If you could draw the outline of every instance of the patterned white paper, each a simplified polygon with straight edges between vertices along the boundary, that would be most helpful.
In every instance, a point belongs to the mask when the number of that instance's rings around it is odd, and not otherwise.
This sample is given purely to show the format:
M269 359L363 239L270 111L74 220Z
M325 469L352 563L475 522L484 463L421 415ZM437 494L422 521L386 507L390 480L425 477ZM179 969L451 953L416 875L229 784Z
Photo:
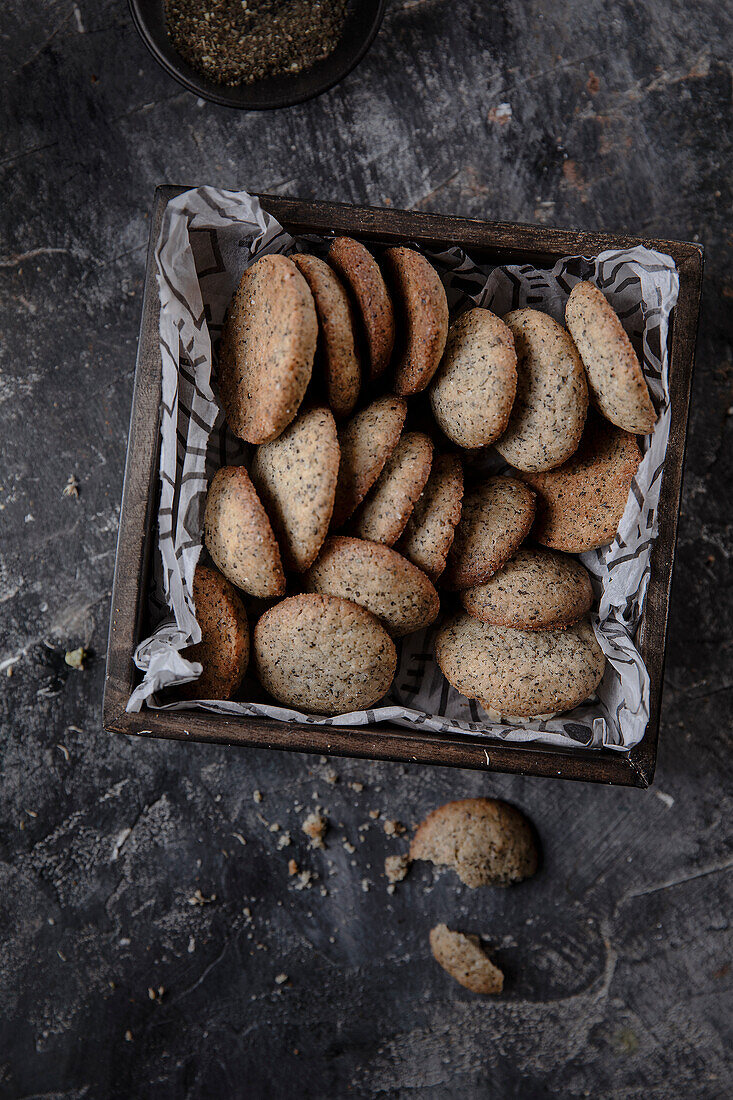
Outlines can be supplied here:
M493 722L479 704L460 696L444 679L433 657L434 627L398 641L399 664L393 687L383 703L368 711L324 718L261 702L212 702L167 704L170 710L195 706L222 713L266 716L288 722L350 726L383 722L516 742L574 746L606 746L626 751L643 738L649 714L649 678L632 638L642 612L648 579L651 542L657 535L657 509L670 423L667 340L669 316L678 296L678 277L671 257L640 247L623 252L607 251L596 257L566 257L548 271L527 265L495 267L477 263L457 248L426 254L444 279L452 316L477 303L501 315L523 306L538 308L562 322L566 298L575 283L588 278L601 288L618 313L639 355L659 417L653 434L642 441L644 457L632 487L619 531L611 546L581 556L592 576L599 607L593 625L609 664L596 699L556 718L509 724ZM326 242L318 237L295 242L249 194L201 187L178 196L167 207L156 252L161 307L162 407L160 468L161 494L158 513L160 560L156 563L150 597L150 618L160 626L136 648L135 663L145 675L128 702L128 711L158 705L154 695L164 688L198 678L200 665L186 661L183 648L201 639L191 595L194 571L200 554L203 506L208 480L220 465L247 462L247 449L226 427L217 400L212 358L227 307L241 274L256 257L270 252L323 251ZM490 453L482 458L482 469L503 468L498 455ZM478 471L469 463L469 477Z

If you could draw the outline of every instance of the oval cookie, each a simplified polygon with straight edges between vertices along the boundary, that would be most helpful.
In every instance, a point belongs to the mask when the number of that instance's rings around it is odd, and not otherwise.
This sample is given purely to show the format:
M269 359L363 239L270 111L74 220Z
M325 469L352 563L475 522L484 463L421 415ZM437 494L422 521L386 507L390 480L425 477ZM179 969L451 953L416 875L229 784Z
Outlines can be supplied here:
M641 454L635 437L596 416L590 419L579 448L570 460L559 468L540 474L524 474L524 480L537 492L537 518L532 534L539 543L556 549L579 554L608 544L613 540L623 515L632 482L641 461Z
M397 658L394 644L384 628L370 612L344 599L313 594L303 594L281 601L262 616L255 627L253 649L257 674L263 687L278 701L288 706L325 715L335 715L369 708L378 702L390 688L396 669Z
M185 699L231 699L239 687L246 671L249 658L249 630L245 608L234 586L214 569L203 565L196 565L193 584L193 596L197 621L201 629L201 641L183 651L185 659L201 663L204 669L198 679L184 685L179 693Z
M566 461L575 451L580 441L587 412L588 398L586 374L576 348L567 332L551 317L532 309L520 309L507 314L504 320L513 333L517 357L517 386L515 400L506 430L495 445L500 454L516 469L533 472L551 469Z
M463 469L460 459L456 455L445 454L434 457L429 478L415 506L397 546L398 551L426 574L434 583L444 570L449 550L453 542L456 527L460 519L463 495Z
M328 403L335 417L340 418L350 415L356 404L360 390L361 368L356 346L355 323L347 293L332 269L318 257L306 254L300 254L292 257L293 262L306 280L313 296L318 316L320 337L318 361L322 362Z
M406 402L401 398L388 395L378 399L355 415L339 432L339 441L341 456L334 505L332 528L337 529L351 516L378 478L387 460L399 441L407 410Z
M330 409L315 407L300 413L292 424L275 440L256 449L251 467L251 477L269 517L278 540L285 567L297 573L304 572L315 560L326 536L332 516L340 454L335 422Z
M399 246L386 249L383 260L398 317L397 357L393 382L394 392L404 396L413 395L425 389L435 373L444 350L448 331L449 314L445 289L436 271L424 256L414 250Z
M383 471L362 505L351 526L351 535L392 546L401 535L417 501L426 485L432 464L433 445L428 436L419 432L404 433L385 465Z
M465 494L460 521L456 529L443 578L444 587L455 589L473 587L484 582L510 558L525 539L533 523L535 512L535 495L520 481L513 478L496 476Z
M450 866L467 886L474 888L486 885L507 886L531 876L537 870L538 856L532 826L521 810L503 801L489 798L469 798L446 803L430 813L419 826L411 843L410 856L412 860L427 860L439 866Z
M204 518L204 542L215 564L228 580L251 596L264 598L282 595L285 590L285 580L279 549L267 514L244 467L222 467L213 477L207 494Z
M235 435L250 443L263 443L277 437L295 416L310 380L317 340L318 325L313 298L305 280L290 259L279 254L259 258L245 271L228 311L219 351L218 380L220 395L227 422Z
M328 539L318 559L303 580L306 591L341 597L363 606L379 618L393 637L399 637L424 628L436 620L440 607L439 596L428 577L398 553L386 546L350 537L335 536Z
M435 959L444 970L460 984L472 992L482 994L497 994L502 992L504 976L483 951L478 937L451 930L444 924L440 924L431 929L429 936L431 951Z
M512 558L483 585L461 591L461 601L468 613L486 623L527 630L561 629L579 620L589 611L593 600L593 592L589 574L582 564L574 558L553 551L533 548L520 548Z
M589 621L585 619L562 630L527 631L488 625L468 615L459 615L442 626L436 642L436 659L447 680L462 694L470 698L479 698L486 708L505 717L528 718L571 710L590 696L597 688L603 676L606 661Z
M603 416L617 426L633 434L646 434L652 430L657 418L642 370L630 340L620 320L600 289L585 280L575 285L567 301L565 315L566 323L579 352L587 373L592 400Z
M448 438L461 447L476 448L491 444L502 435L508 425L517 387L517 359L512 332L505 323L487 309L475 308L463 314L450 328L444 355L430 389L430 400L435 420Z
M344 282L349 290L363 329L365 346L370 377L374 379L383 373L391 357L395 338L394 312L392 302L378 264L367 248L356 240L346 237L337 237L331 242L327 257L329 263Z

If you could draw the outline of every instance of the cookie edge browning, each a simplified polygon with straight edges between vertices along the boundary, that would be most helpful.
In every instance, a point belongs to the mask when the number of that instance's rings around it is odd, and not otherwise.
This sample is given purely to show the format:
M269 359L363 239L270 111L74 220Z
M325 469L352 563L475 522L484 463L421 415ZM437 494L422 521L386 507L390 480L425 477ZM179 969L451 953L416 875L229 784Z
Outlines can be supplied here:
M321 344L320 354L323 360L324 380L328 404L335 418L342 419L352 414L357 403L361 386L361 363L357 345L356 324L352 306L345 287L332 267L318 257L309 253L301 253L290 257L307 282L315 303ZM334 309L333 297L339 302Z
M395 320L393 303L379 265L369 249L361 242L352 237L342 235L333 238L328 248L327 261L347 287L357 316L361 324L364 340L370 380L374 381L384 373L391 359L395 340ZM364 278L360 276L360 270L366 273L366 279L371 281L371 286L367 287ZM374 294L378 300L372 301ZM366 318L371 311L371 319Z
M257 258L244 272L228 307L219 348L217 369L220 403L227 423L234 435L248 443L259 444L271 441L279 436L297 414L311 378L318 333L318 321L315 303L305 278L288 257L276 253ZM236 340L235 329L239 321L239 311L244 307L240 301L240 293L244 296L243 287L248 276L262 277L262 268L257 268L258 263L272 265L269 261L288 265L284 270L292 270L300 300L298 304L303 316L303 330L299 341L300 349L297 355L291 353L292 395L274 423L274 416L263 417L261 410L255 415L244 416L238 411L236 416L230 415L235 406L238 387L229 381L233 370L236 374ZM261 384L262 378L256 380Z
M387 248L382 259L386 267L395 305L395 314L399 314L405 334L405 346L400 351L399 361L394 365L393 389L396 394L405 397L413 396L427 388L438 369L444 351L449 329L449 312L445 288L436 270L423 254L415 250L400 245Z
M593 404L603 417L615 426L635 435L646 435L652 431L658 418L643 370L629 337L613 307L600 288L589 280L583 280L573 287L566 303L565 312L566 325L575 344L586 372L590 396ZM598 323L611 329L606 335L615 345L616 358L624 373L624 386L637 406L637 415L632 424L620 422L611 416L605 398L600 398L595 379L597 374L592 346L596 341L585 337L586 322L583 337L579 340L576 332L581 324L580 314L576 312L576 305L579 310L594 311Z
M182 700L209 699L231 700L239 689L249 666L251 647L249 624L246 609L237 589L216 567L198 563L194 572L193 587L194 604L200 629L201 623L198 616L202 613L201 596L209 597L209 593L197 593L197 588L203 578L206 585L215 585L218 589L217 597L229 604L228 608L234 619L234 630L229 625L222 631L241 651L235 663L236 667L229 676L230 686L213 694L201 695L200 686L208 671L199 651L204 644L203 629L201 641L188 647L181 652L184 659L202 664L202 673L196 680L180 685L175 694Z
M255 598L272 598L284 595L286 588L286 580L279 546L266 510L263 505L248 472L244 466L222 466L216 471L209 484L205 500L202 539L217 570L238 589ZM233 487L244 495L246 506L251 509L253 521L260 524L262 541L267 551L272 557L273 579L276 583L276 590L265 592L255 591L242 587L235 581L230 578L222 567L212 546L209 534L209 502L212 489L217 481L224 481L225 477L231 482L236 478L240 484Z

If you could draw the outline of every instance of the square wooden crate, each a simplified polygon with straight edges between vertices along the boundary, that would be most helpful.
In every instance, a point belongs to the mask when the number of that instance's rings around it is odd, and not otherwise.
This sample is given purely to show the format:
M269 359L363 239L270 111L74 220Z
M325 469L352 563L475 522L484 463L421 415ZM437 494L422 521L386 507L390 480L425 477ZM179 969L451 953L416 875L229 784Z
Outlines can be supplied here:
M565 255L594 256L605 249L624 249L640 243L671 255L679 271L679 298L670 320L670 384L672 419L658 512L659 533L653 548L645 608L636 639L650 675L650 718L645 738L627 753L605 749L529 747L459 734L441 734L383 724L354 728L326 727L209 713L198 710L170 712L147 709L132 715L124 709L138 676L131 657L142 635L151 556L156 550L155 505L158 479L161 364L158 337L159 303L153 256L166 203L186 188L165 186L156 190L150 238L115 571L103 707L104 726L108 731L170 738L452 766L643 787L652 783L656 758L670 588L674 558L703 263L702 249L696 244L662 240L644 240L601 233L584 233L539 226L488 222L414 212L307 201L260 195L261 204L293 235L332 232L389 244L413 240L431 249L459 245L477 258L497 264L528 263L548 268Z

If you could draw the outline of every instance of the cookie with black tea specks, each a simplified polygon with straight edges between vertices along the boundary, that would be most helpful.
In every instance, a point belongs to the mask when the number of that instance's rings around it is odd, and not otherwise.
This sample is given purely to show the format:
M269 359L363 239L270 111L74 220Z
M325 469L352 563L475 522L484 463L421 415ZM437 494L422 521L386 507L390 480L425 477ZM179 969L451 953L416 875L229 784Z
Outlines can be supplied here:
M261 684L276 700L287 706L328 716L366 709L376 704L388 691L396 672L397 657L394 643L376 617L364 608L341 598L316 594L302 594L285 599L266 612L257 623L254 631L253 650L256 671Z
M215 564L228 580L251 596L265 598L282 595L285 591L285 580L280 553L269 519L245 468L232 466L219 469L212 479L206 498L204 520L204 542Z
M590 416L581 444L570 460L558 468L542 473L524 474L523 479L537 492L537 518L531 535L534 539L545 546L571 553L581 553L604 546L613 540L622 518L632 484L642 458L636 437L614 426L597 415Z
M571 710L589 697L599 685L605 671L605 658L589 621L584 619L561 630L527 631L486 624L466 614L455 617L442 625L436 640L436 658L443 674L456 690L468 698L477 698L492 712L510 718L533 718Z
M383 264L393 296L399 323L397 330L397 352L393 384L394 392L404 396L414 395L427 387L437 368L444 350L448 332L449 314L445 290L438 274L426 258L414 250L399 246L385 250Z
M335 273L323 260L308 254L299 254L290 258L305 278L313 295L318 316L320 337L315 364L323 369L328 403L335 417L340 418L350 415L357 402L361 381L361 366L356 346L355 321L347 293Z
M406 432L402 437L387 461L380 476L351 523L350 533L356 537L392 546L402 534L415 505L423 490L428 479L432 463L433 445L428 436L420 432Z
M275 531L285 567L297 573L303 573L315 560L327 534L332 515L339 465L340 452L335 422L330 409L319 406L302 411L287 429L275 440L256 449L251 466L251 477Z
M592 400L603 416L615 425L633 434L646 434L652 431L657 418L644 375L630 340L620 320L600 289L588 281L577 283L571 292L566 305L565 320L587 372Z
M245 608L234 586L214 568L198 564L195 571L193 585L193 596L197 621L201 630L201 641L181 652L186 660L199 663L203 666L199 679L183 685L176 691L180 697L188 699L231 699L240 686L248 665L249 655L249 630Z
M450 328L444 355L430 387L430 402L436 422L451 441L462 448L477 448L489 445L501 436L508 424L517 389L517 359L512 332L505 323L487 309L474 308L461 315Z
M304 586L307 591L343 597L365 607L379 618L393 637L400 637L428 626L436 619L440 609L440 600L433 585L426 575L397 552L384 545L350 537L334 536L327 540L318 559L304 578Z
M457 982L472 992L480 994L497 994L502 992L504 977L502 972L489 958L483 950L478 936L465 934L451 930L444 924L439 924L430 931L429 938L432 954L436 961Z
M395 329L393 305L379 266L369 250L360 242L348 237L337 237L332 241L327 254L327 261L347 286L363 329L366 355L370 378L375 379L381 375L387 366L391 357L395 338Z
M531 824L520 810L504 801L488 798L470 798L448 802L432 811L419 826L411 843L410 856L411 860L427 860L439 866L449 866L457 873L461 881L471 888L489 885L508 886L533 875L537 870L538 854Z
M291 260L281 255L269 255L256 260L244 273L228 310L219 350L218 381L220 395L227 422L234 434L249 443L264 443L277 437L294 418L310 380L317 341L318 325L313 297L305 280Z
M455 529L460 520L464 487L462 463L456 455L442 454L434 457L429 478L414 508L403 533L396 546L400 553L420 569L435 583L445 568L447 557L454 539Z
M573 557L546 549L532 548L520 548L508 562L482 585L460 591L461 600L468 613L486 623L527 630L562 629L582 618L590 609L594 597L589 574L582 564Z
M516 395L506 430L494 445L506 461L519 470L534 472L552 469L570 458L578 446L587 414L588 398L586 374L576 347L567 332L551 317L532 309L518 309L506 315L503 320L513 334L517 357L517 382Z
M339 442L341 454L332 521L332 530L341 527L357 508L381 473L387 460L399 441L407 411L406 401L399 397L387 395L376 400L349 420L339 431Z
M511 477L494 476L465 494L460 521L457 527L442 580L443 586L455 590L472 587L483 583L511 557L525 539L531 528L535 513L535 496L521 481Z

